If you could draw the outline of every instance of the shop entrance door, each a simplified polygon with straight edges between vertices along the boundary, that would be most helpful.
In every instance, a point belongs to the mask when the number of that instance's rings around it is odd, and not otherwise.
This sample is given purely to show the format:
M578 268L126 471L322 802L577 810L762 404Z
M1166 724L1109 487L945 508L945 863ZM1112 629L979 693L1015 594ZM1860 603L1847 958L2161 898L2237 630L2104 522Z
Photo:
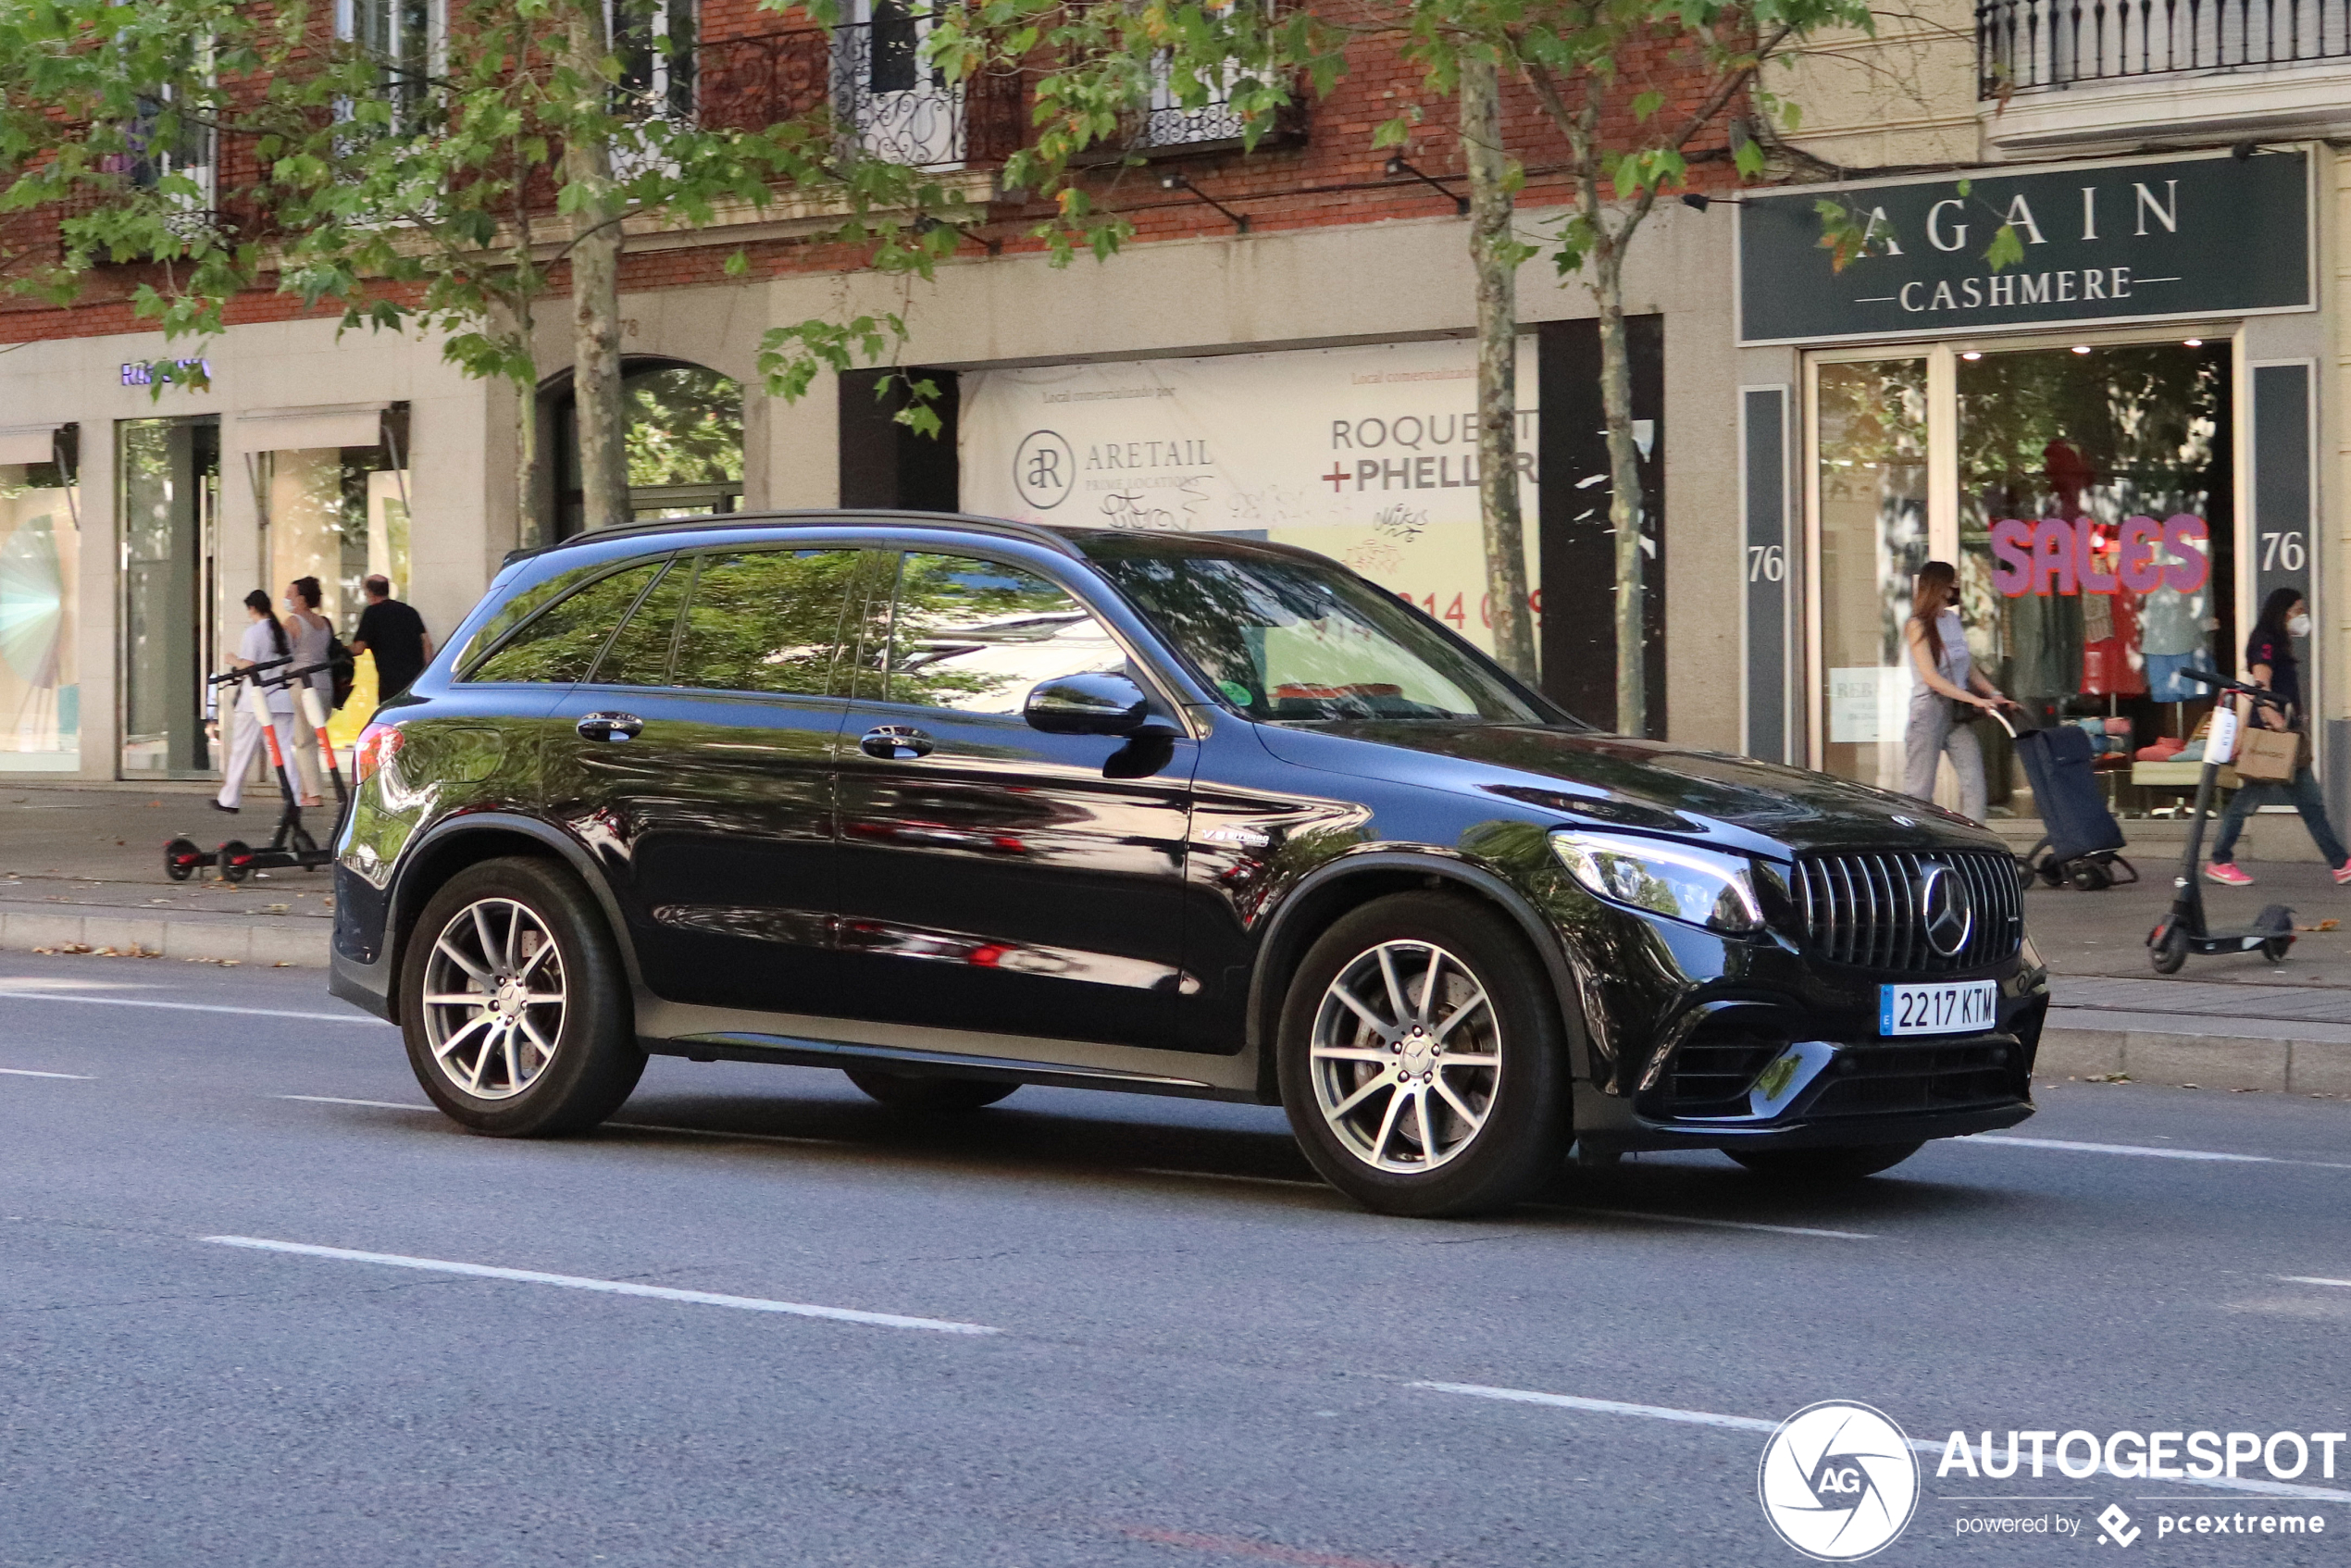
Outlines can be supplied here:
M191 778L209 776L214 762L205 731L205 675L218 648L218 596L215 563L219 471L218 416L119 421L117 428L123 554L121 617L123 631L120 770L126 778Z
M1903 639L1916 571L1931 558L1958 567L1961 617L1974 666L2032 710L2032 724L2086 723L2121 772L2133 751L2189 733L2208 704L2179 671L2191 665L2233 668L2235 533L2231 344L2174 340L2145 343L2042 343L1983 351L1952 345L1816 360L1810 380L1814 529L1815 764L1833 773L1898 790L1904 787L1905 732L1915 682ZM2031 815L2023 780L1998 727L1978 722L1992 806ZM1956 803L1947 763L1937 798Z

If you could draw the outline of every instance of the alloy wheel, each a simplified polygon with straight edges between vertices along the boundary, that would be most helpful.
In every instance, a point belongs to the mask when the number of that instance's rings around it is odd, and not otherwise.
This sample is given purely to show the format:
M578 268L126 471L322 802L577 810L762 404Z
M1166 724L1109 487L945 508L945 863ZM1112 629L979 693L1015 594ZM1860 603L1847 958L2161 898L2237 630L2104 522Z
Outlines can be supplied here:
M1310 1073L1318 1109L1340 1144L1361 1162L1383 1172L1417 1175L1441 1167L1473 1144L1492 1113L1504 1048L1495 1008L1476 975L1456 955L1428 941L1393 940L1368 949L1343 967L1325 990L1314 1020L1309 1047Z
M535 1083L554 1057L565 1021L566 986L561 952L545 922L527 905L510 898L486 897L465 905L445 924L426 964L423 994L425 1035L436 1066L452 1086L477 1100L513 1099Z

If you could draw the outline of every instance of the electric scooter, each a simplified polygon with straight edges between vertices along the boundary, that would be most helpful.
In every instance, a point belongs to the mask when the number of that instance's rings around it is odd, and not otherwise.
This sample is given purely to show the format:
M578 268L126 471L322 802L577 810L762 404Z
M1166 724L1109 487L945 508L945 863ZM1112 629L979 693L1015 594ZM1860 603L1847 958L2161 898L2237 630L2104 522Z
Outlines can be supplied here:
M266 691L303 680L294 692L304 718L312 724L327 752L335 779L339 808L347 803L347 793L326 736L326 718L305 678L328 666L322 663L247 681L243 699L260 725L281 793L282 810L270 842L257 849L235 839L221 844L215 861L224 881L240 883L260 868L297 866L311 871L332 862L332 849L320 846L305 829L291 760L285 756L267 709Z
M2240 721L2233 705L2221 700L2213 710L2182 865L2174 882L2175 895L2171 908L2146 938L2154 971L2167 975L2179 972L2190 952L2206 955L2259 950L2272 962L2282 962L2295 942L2294 912L2283 904L2263 907L2248 929L2213 930L2208 925L2198 873L2203 836L2220 766L2233 757ZM2244 696L2257 703L2284 709L2287 703L2264 688L2229 680L2208 670L2187 668L2182 674L2227 694Z
M183 836L172 839L164 848L164 869L168 879L177 882L186 881L204 866L216 863L216 854L203 850L195 841ZM261 672L291 664L291 654L207 677L205 685L214 691L217 710L225 690L231 715L237 699L236 689L259 678Z

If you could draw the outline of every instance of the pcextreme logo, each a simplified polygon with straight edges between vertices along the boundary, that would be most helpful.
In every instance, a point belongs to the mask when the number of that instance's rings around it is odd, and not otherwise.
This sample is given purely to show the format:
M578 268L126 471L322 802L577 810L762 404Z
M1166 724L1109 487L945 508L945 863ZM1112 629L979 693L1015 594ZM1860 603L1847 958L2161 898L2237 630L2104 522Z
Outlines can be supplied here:
M1871 1406L1833 1400L1808 1406L1785 1420L1768 1439L1759 1469L1759 1495L1767 1521L1790 1548L1821 1562L1849 1562L1870 1557L1897 1539L1910 1522L1920 1495L1920 1472L1909 1441L1894 1421Z

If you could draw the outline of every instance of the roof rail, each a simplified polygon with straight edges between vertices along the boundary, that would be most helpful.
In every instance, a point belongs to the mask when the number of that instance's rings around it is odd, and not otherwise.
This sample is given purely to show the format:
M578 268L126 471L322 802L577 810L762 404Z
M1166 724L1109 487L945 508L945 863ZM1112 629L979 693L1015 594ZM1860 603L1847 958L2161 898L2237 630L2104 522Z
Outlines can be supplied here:
M549 545L507 553L504 564L608 540L660 534L713 532L739 529L786 526L893 525L986 532L1039 544L1076 559L1081 553L1063 532L1044 526L976 515L861 508L834 508L721 514L700 517L657 520L583 532Z

